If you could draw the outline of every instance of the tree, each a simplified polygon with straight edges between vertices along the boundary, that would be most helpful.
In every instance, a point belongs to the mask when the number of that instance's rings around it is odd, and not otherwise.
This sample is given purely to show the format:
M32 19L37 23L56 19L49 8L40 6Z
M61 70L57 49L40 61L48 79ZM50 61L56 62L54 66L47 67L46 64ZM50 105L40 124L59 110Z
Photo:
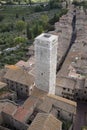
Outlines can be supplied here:
M0 23L4 18L4 16L0 14Z
M16 27L16 28L18 32L22 32L25 28L26 27L26 23L24 21L20 20L18 22L17 20Z
M44 31L43 26L41 25L37 22L36 22L33 28L33 34L35 38L37 36Z
M44 28L45 29L46 29L49 19L47 15L42 15L41 17L41 21Z
M19 15L20 14L16 13L16 18L19 18Z
M29 23L27 23L26 30L27 34L27 38L30 39L32 39L32 31L30 27Z
M37 36L39 31L38 30L38 23L36 23L33 28L33 33L35 38Z
M31 3L31 0L28 0L30 5L31 5L32 1Z
M21 43L25 43L26 42L26 38L22 37L16 37L14 40L14 42L16 45Z
M49 0L49 3L48 4L50 9L57 8L61 7L60 6L60 4L61 0L54 0L56 1L52 0Z
M44 31L43 26L39 25L38 34L40 34Z

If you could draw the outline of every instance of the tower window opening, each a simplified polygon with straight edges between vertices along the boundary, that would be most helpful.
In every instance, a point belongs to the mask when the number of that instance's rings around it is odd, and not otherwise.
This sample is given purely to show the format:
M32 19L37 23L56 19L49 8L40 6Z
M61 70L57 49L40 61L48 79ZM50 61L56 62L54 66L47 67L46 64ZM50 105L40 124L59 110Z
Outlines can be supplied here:
M40 74L43 75L43 73Z

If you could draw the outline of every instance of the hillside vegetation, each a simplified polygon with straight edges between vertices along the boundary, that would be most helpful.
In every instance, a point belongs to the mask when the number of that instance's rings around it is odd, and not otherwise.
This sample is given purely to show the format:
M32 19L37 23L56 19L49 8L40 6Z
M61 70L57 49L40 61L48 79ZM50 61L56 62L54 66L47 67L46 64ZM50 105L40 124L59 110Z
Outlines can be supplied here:
M20 4L26 4L27 3L28 4L30 2L34 3L38 3L43 2L41 3L45 2L49 2L49 0L0 0L1 3L11 3L15 4L19 3Z
M46 32L54 30L54 23L57 22L62 15L67 13L67 9L62 9L61 5L58 2L55 7L55 1L54 4L52 4L45 6L41 5L31 6L9 6L11 5L7 6L8 5L1 6L0 13L0 68L4 66L6 64L14 64L18 61L20 60L24 60L26 61L29 57L27 54L28 48L33 42L33 41L35 37L43 32Z
M48 2L50 0L32 0L32 2Z

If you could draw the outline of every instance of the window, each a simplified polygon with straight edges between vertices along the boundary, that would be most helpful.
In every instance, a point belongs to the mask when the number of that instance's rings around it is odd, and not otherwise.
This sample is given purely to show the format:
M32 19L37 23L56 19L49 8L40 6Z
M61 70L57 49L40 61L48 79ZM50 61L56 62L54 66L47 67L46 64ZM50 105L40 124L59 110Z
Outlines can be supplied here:
M85 101L87 102L87 98Z
M84 101L84 98L81 99Z
M26 92L28 92L28 89L26 89Z
M70 91L70 89L67 90Z
M62 94L64 94L63 91Z
M72 93L74 93L74 90L72 90Z
M20 89L23 90L23 88Z
M77 96L78 96L78 93L74 94Z
M86 91L84 91L84 94L86 94Z
M66 90L66 88L63 88L63 90Z
M58 117L60 117L60 111L58 109Z
M76 99L80 101L80 98L78 98Z
M43 75L43 73L40 74Z
M14 89L14 85L12 83L11 88Z
M69 115L71 118L71 113Z

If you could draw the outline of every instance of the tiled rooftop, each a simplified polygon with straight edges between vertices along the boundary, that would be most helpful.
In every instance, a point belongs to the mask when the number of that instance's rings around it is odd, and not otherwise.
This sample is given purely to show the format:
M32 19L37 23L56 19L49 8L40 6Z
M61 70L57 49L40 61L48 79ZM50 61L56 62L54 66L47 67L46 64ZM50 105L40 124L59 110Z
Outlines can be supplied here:
M38 99L34 97L31 96L24 102L23 107L28 110L31 109L29 108L34 109L35 108L38 102Z
M25 122L28 117L32 114L33 110L32 109L28 109L30 110L23 108L25 107L18 107L18 108L14 115L13 114L14 119L15 119L21 122Z
M64 88L68 88L73 89L75 88L76 81L73 79L72 79L65 77L58 77L56 80L56 86Z
M27 71L22 69L23 68L20 68L16 69L9 69L5 75L4 78L7 79L11 80L12 81L17 82L21 84L27 85L28 86L33 84L34 82L34 77L32 75L28 74L28 72Z
M11 101L0 101L0 112L2 112L2 111L10 115L13 115L14 111L17 109L17 105L14 105L16 104L9 102Z
M52 130L50 129L55 130L60 130L62 123L60 120L56 119L53 115L44 113L38 113L32 124L30 126L28 130ZM38 126L38 124L39 124L39 125Z

